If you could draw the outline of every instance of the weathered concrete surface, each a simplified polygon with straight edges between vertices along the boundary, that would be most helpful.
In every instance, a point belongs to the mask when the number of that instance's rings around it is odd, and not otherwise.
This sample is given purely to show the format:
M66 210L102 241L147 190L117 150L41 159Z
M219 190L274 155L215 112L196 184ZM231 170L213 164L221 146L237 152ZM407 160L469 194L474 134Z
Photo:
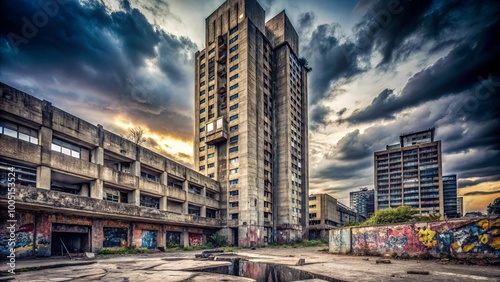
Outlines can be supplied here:
M451 264L442 264L437 261L393 260L391 264L375 264L376 258L372 257L346 256L329 254L321 251L324 247L312 247L299 249L285 248L265 248L254 250L240 250L231 255L219 255L215 261L203 260L195 260L194 255L201 252L188 252L163 254L117 256L104 258L98 255L96 264L84 266L74 266L55 269L28 272L15 276L16 281L89 281L95 280L109 281L256 281L248 278L213 273L199 272L203 269L229 267L229 261L218 261L226 257L240 257L242 262L251 265L267 268L274 278L266 281L397 281L423 280L436 281L500 281L500 269L495 266L474 266ZM286 271L300 273L298 277L286 277L286 280L272 280L279 276L277 271L282 271L280 275ZM429 276L406 274L410 271L429 271ZM302 266L295 265L299 259L305 259L306 264ZM267 263L278 266L272 269L268 266L262 266ZM313 274L315 278L307 278L309 274ZM1 271L6 271L2 265Z

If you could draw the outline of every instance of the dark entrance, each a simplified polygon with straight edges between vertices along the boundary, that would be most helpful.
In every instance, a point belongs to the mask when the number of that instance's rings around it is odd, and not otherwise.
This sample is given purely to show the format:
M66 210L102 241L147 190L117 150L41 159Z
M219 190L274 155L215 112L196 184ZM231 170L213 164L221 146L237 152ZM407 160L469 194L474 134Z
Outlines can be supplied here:
M70 225L62 224L53 224L51 251L52 255L66 255L68 250L69 253L81 253L90 251L90 235L89 237L90 230L89 226Z
M238 232L238 228L231 228L232 231L233 243L234 246L238 246L238 239L239 237Z

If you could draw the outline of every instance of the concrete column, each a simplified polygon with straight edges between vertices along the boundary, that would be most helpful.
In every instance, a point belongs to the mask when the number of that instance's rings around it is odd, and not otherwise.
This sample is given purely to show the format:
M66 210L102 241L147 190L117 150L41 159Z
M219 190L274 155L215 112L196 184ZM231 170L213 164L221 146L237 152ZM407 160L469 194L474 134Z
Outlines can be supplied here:
M165 170L160 176L160 183L166 186L168 185L168 174Z
M136 189L131 192L130 192L128 197L129 203L138 206L140 206L140 190L138 189Z
M135 176L140 177L141 170L140 163L139 161L135 161L131 162L131 174Z
M189 206L187 199L182 205L182 213L186 215L187 215L189 210L188 208L188 204Z
M46 189L50 189L51 183L51 168L46 166L38 166L37 169L36 182L36 186L37 188Z
M189 198L188 191L188 186L189 184L187 180L186 179L183 183L183 191L185 191L186 196L186 200L183 204L182 209L182 213L184 214L188 214L188 196Z
M95 199L99 199L102 200L103 198L103 181L99 179L97 179L90 182L90 197Z
M163 197L161 197L160 200L160 210L163 211L167 211L167 197L165 196Z
M92 157L91 162L96 164L103 165L104 163L104 149L101 147L96 147L92 152Z
M39 143L41 146L41 164L48 167L50 166L51 158L51 146L53 137L52 134L52 129L48 128L49 127L42 126L39 131Z
M80 192L80 196L89 197L90 197L90 185L87 183L83 183L85 184L82 184Z
M189 245L189 234L187 228L183 228L182 236L181 241L181 243L183 247L188 247Z
M201 208L200 212L200 216L202 217L206 217L206 207L204 204Z

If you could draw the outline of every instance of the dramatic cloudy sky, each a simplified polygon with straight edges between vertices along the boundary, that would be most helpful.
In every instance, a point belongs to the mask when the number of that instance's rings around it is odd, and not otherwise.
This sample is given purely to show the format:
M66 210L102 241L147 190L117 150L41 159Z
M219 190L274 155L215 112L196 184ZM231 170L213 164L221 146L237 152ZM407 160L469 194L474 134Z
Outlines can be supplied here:
M465 196L465 210L485 210L487 204L500 195L500 50L499 37L500 1L452 0L448 1L414 0L353 1L335 0L258 0L266 11L267 20L284 8L301 37L301 55L308 59L313 70L309 76L310 114L310 192L327 192L348 204L348 193L362 187L373 187L373 153L397 142L400 133L436 126L436 138L442 141L445 174L457 173L459 177L459 194ZM193 131L194 53L204 47L204 20L224 0L38 0L2 1L0 33L0 81L43 99L75 115L119 133L126 133L129 126L140 125L148 129L148 145L186 164L191 165Z

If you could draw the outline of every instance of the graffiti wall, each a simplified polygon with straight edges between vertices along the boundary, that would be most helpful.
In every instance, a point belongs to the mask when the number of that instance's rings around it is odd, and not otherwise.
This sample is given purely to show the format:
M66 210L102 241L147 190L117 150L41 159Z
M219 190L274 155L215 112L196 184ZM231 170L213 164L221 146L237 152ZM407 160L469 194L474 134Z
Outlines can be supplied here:
M203 244L203 235L201 234L197 234L189 233L189 246L199 246Z
M152 249L156 249L158 245L157 242L157 231L151 230L143 230L142 233L142 242L141 247L144 248Z
M436 256L446 255L453 257L500 257L500 218L476 218L450 221L443 221L428 223L405 224L368 227L345 228L340 230L351 229L351 251L355 253L368 254L378 253L382 254L389 253L416 255L427 253ZM338 236L339 230L332 230L330 237L337 240L330 240L330 251L334 252L344 246L345 242Z
M181 245L181 232L175 232L167 231L166 234L166 244L167 248L177 247Z
M128 230L129 229L125 228L104 227L103 230L104 238L103 243L103 247L107 248L114 247L126 247L128 244Z
M16 257L23 257L32 256L34 253L34 218L33 214L16 213L16 221L12 228L10 223L6 221L0 225L1 230L0 237L0 255L3 257L10 254L10 244L14 244L14 238L15 240L15 249ZM13 232L11 234L11 228Z

